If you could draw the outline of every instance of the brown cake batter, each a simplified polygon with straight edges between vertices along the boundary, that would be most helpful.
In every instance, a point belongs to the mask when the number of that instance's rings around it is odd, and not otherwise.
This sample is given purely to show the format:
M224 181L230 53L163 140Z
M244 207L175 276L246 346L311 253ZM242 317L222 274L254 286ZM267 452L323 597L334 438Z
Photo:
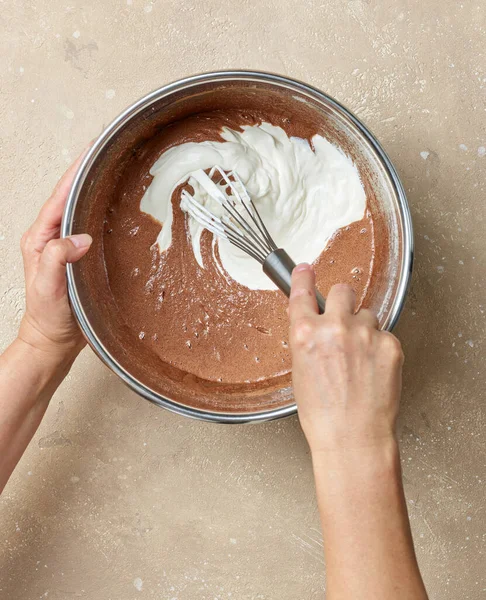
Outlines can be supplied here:
M219 134L224 125L236 130L243 125L254 125L265 121L281 127L290 135L311 138L315 133L277 114L247 111L229 110L196 115L167 126L136 150L118 182L118 187L108 206L104 226L104 257L110 289L121 317L129 328L135 332L139 344L147 347L164 362L204 380L231 384L261 381L288 373L291 367L288 340L287 300L281 292L249 290L222 274L216 266L211 249L212 233L204 232L200 243L205 269L201 269L194 256L186 225L186 217L179 208L180 188L172 196L173 211L172 244L166 252L160 254L156 240L162 225L140 211L140 201L152 178L148 171L161 154L170 147L184 142L210 140L223 141ZM325 295L334 283L350 283L357 293L357 307L365 303L374 267L374 225L372 211L368 209L363 219L336 232L315 264L318 288Z

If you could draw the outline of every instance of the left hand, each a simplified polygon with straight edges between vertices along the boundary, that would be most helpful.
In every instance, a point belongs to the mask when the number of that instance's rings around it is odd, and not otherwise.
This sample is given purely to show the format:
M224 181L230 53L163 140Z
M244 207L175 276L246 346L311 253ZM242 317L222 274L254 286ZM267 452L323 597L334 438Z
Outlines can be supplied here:
M68 299L66 280L66 264L76 262L86 254L92 242L91 237L87 234L74 235L60 240L60 228L64 207L77 170L86 152L86 150L61 178L33 224L22 237L21 244L24 266L26 289L26 311L19 330L19 339L44 354L62 362L73 360L84 346L85 342L71 311Z

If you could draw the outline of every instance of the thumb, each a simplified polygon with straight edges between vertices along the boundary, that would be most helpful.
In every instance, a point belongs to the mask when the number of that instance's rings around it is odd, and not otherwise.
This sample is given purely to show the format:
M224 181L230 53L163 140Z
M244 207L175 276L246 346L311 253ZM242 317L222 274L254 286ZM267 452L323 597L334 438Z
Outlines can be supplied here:
M41 255L37 275L37 288L38 292L45 296L53 295L57 296L61 290L65 290L65 282L66 264L76 262L86 254L90 247L92 242L91 236L87 234L78 234L67 238L50 240L46 245Z

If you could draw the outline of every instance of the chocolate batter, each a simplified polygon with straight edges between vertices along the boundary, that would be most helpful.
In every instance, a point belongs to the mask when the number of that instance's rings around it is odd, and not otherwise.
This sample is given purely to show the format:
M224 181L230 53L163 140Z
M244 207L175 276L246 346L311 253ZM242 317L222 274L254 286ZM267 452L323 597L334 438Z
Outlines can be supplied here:
M140 211L140 201L151 180L149 169L161 154L170 147L187 141L222 140L219 133L224 125L237 130L243 125L255 125L265 121L281 127L290 135L310 138L317 132L277 113L235 110L227 110L195 115L166 126L137 149L123 171L106 210L103 239L104 259L110 289L119 314L145 354L149 351L163 362L203 380L231 384L248 384L272 379L289 373L291 366L288 342L287 300L281 292L249 290L220 273L214 262L211 249L212 233L204 232L200 243L205 269L200 268L194 256L186 225L186 217L179 208L180 188L172 196L173 211L172 244L166 252L160 253L155 241L162 225ZM374 269L375 237L373 210L370 204L363 219L336 232L315 264L318 287L325 296L334 282L350 283L356 291L358 308L365 303Z
M207 269L198 270L176 200L172 247L160 257L155 242L161 226L138 210L144 189L150 182L149 168L166 148L185 141L219 140L222 125L235 127L267 121L284 128L289 135L311 139L317 132L344 150L357 166L365 190L369 214L361 221L339 231L317 261L318 286L324 295L335 281L348 281L357 288L359 303L375 310L382 325L387 316L390 281L397 281L393 270L402 258L396 213L386 198L390 185L385 172L361 143L358 135L312 100L262 82L236 80L204 84L160 99L123 124L96 158L81 188L72 233L89 232L94 239L89 253L73 267L77 296L94 334L120 368L155 394L184 406L206 411L244 414L267 411L293 403L288 347L287 301L280 292L254 292L224 283L207 255ZM204 241L207 254L208 234Z

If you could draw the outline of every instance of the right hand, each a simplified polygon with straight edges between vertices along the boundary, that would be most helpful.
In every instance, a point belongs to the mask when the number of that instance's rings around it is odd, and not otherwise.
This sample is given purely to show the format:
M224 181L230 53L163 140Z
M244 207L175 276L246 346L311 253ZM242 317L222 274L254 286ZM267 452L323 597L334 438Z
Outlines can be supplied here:
M313 455L331 450L362 450L395 439L395 428L400 398L403 355L399 341L390 333L377 330L377 319L371 311L362 309L355 315L355 294L349 285L334 285L327 298L325 314L319 316L315 296L315 279L313 268L303 263L294 268L289 306L293 385L300 421Z

